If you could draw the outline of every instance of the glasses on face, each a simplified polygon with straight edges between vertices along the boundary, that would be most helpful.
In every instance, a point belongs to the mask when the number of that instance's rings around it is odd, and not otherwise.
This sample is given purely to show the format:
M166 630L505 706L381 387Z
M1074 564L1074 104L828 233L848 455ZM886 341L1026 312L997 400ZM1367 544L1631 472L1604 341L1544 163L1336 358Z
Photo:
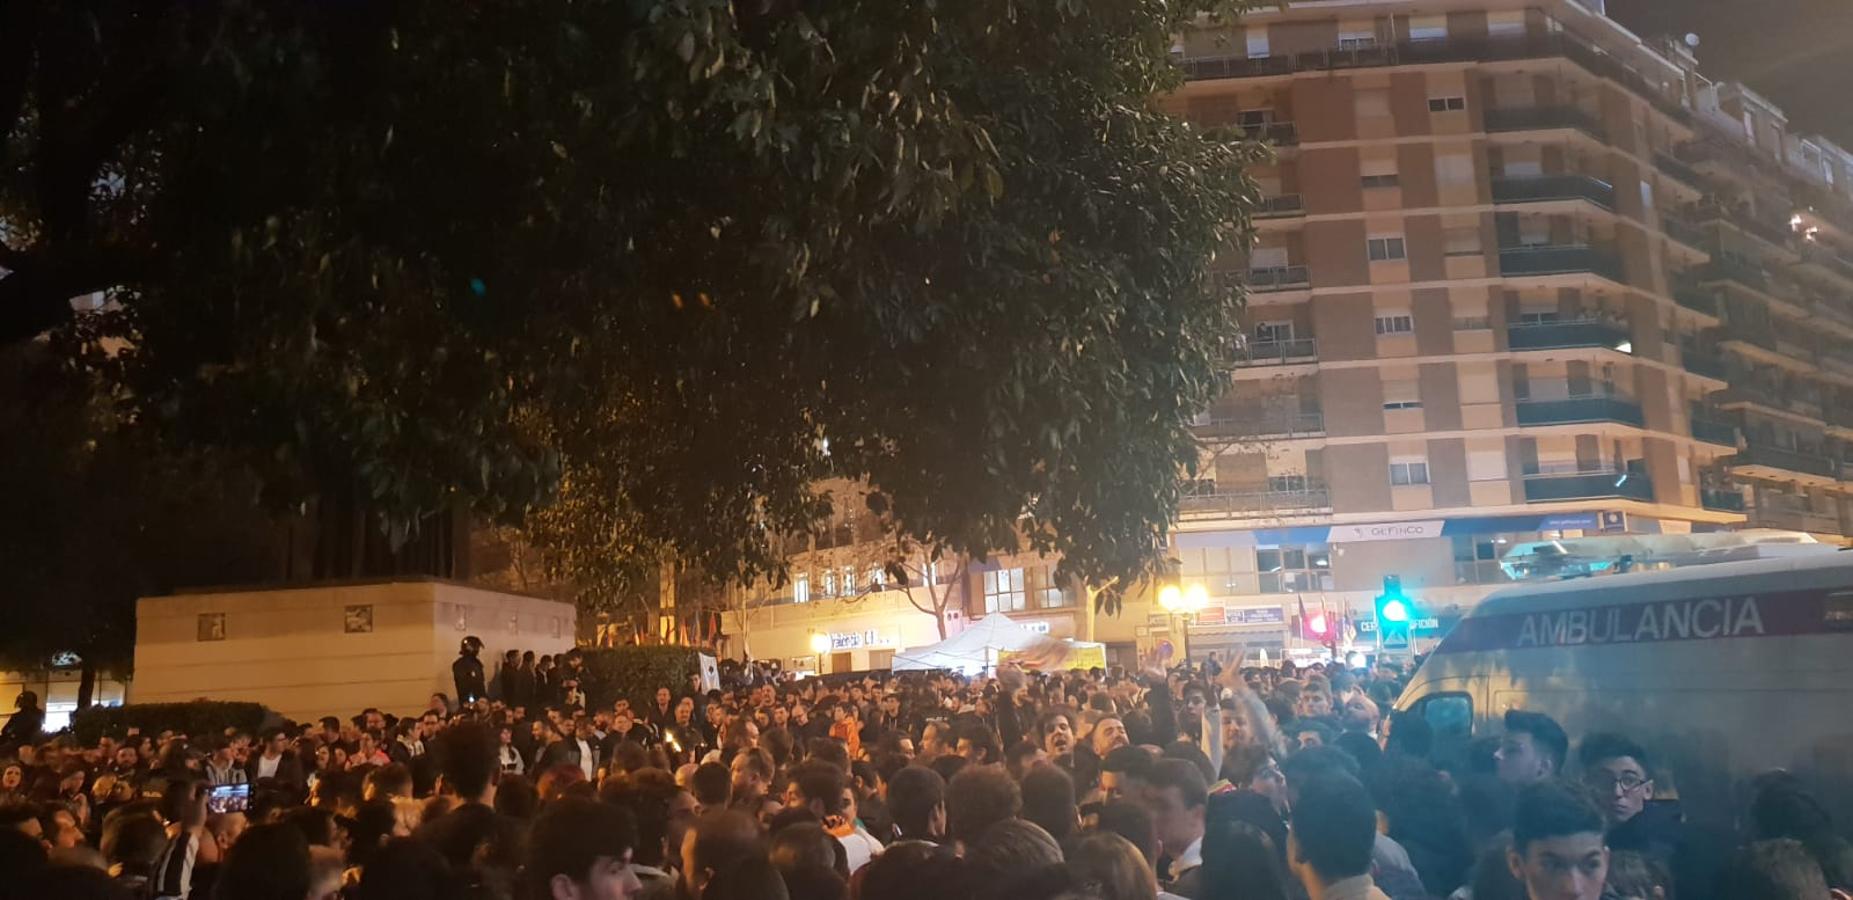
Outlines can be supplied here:
M1631 794L1641 790L1650 780L1629 772L1617 777L1605 772L1594 772L1585 777L1589 786L1599 791L1608 792L1618 791L1625 794Z

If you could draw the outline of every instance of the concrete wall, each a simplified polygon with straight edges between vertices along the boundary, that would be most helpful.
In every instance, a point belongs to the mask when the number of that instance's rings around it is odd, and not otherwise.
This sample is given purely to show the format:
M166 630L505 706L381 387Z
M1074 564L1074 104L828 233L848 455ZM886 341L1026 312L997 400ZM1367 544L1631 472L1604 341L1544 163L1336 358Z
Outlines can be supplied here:
M199 593L141 599L138 603L138 634L129 702L174 702L201 698L258 701L297 721L324 715L350 715L370 706L401 714L423 710L432 692L455 693L450 669L463 636L481 637L486 675L493 676L497 659L507 649L533 650L538 654L562 653L574 646L575 609L567 604L431 580L410 581ZM371 631L348 631L349 608L371 610ZM223 639L202 641L203 618L223 616Z

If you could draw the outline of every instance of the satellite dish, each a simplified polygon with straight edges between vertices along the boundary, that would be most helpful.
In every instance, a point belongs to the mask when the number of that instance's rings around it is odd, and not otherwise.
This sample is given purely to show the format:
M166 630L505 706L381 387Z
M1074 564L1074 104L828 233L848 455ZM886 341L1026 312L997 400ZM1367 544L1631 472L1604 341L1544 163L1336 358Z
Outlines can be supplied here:
M1684 43L1690 48L1697 48L1700 43L1700 37L1695 33L1688 32L1684 37Z

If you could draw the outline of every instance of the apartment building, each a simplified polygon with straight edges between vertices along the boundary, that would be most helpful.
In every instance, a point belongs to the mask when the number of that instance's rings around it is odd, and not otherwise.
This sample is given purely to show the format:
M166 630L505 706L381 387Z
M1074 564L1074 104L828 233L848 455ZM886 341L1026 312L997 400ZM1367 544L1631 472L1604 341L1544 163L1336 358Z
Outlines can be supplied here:
M1182 578L1205 584L1221 611L1262 609L1264 626L1232 630L1231 642L1263 641L1303 602L1360 613L1391 573L1431 609L1470 604L1505 581L1497 558L1518 542L1596 534L1680 533L1749 527L1799 528L1839 542L1848 534L1853 471L1853 153L1791 132L1780 109L1739 85L1710 83L1683 42L1642 40L1605 15L1600 0L1299 0L1228 26L1193 28L1173 48L1189 79L1167 106L1200 125L1236 128L1275 147L1277 161L1255 173L1268 199L1257 213L1259 241L1217 275L1246 282L1245 344L1226 395L1196 422L1207 447L1201 475L1179 513Z

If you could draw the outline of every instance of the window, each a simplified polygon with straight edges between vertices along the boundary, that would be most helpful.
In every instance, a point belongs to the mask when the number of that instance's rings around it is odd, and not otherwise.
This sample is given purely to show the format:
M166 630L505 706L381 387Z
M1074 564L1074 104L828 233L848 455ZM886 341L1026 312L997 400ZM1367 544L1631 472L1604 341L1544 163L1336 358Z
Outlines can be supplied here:
M1547 311L1521 311L1517 317L1519 325L1539 325L1557 322L1561 319L1561 312L1554 310Z
M1390 476L1392 485L1402 486L1411 485L1425 485L1429 483L1429 479L1427 463L1423 461L1395 461L1390 464Z
M1445 228L1443 232L1443 256L1462 256L1479 255L1483 253L1482 235L1478 226L1464 226L1460 227Z
M1338 37L1338 48L1350 50L1373 47L1377 44L1377 36L1374 24L1368 21L1341 22Z
M792 599L794 603L806 603L810 601L810 580L808 574L800 574L795 577L793 582Z
M1373 188L1394 187L1399 183L1398 175L1394 173L1389 174L1367 175L1361 176L1362 188L1369 189Z
M843 596L853 596L857 593L856 580L856 569L852 566L846 566L842 569L841 578L841 590Z
M1446 14L1424 15L1411 16L1409 20L1409 37L1412 42L1445 40L1448 35Z
M1026 607L1027 593L1025 587L1024 572L1023 568L1010 568L984 572L984 593L985 609L987 613L1015 611L1023 611Z
M1422 407L1417 382L1412 379L1385 380L1383 387L1383 409L1388 410L1418 409Z
M1433 736L1439 740L1462 741L1472 737L1473 707L1471 698L1466 693L1444 693L1424 697L1416 702L1412 710L1429 725Z
M1438 154L1436 158L1437 181L1442 184L1472 184L1475 180L1474 160L1471 153L1454 153Z
M1256 549L1260 593L1290 593L1333 589L1330 544L1319 543Z
M1248 27L1246 34L1247 57L1253 59L1266 58L1270 56L1269 36L1265 26Z
M833 597L837 596L837 579L835 570L828 570L823 573L822 588L822 596L827 597Z
M1392 313L1377 316L1375 322L1376 334L1380 336L1388 335L1413 334L1413 320L1411 315L1407 313Z
M1294 334L1294 326L1292 321L1271 321L1257 323L1255 327L1255 337L1257 342L1265 343L1274 342L1288 342L1293 340Z
M865 580L871 591L879 592L887 590L887 573L885 567L875 564L868 569Z
M1267 480L1268 490L1273 493L1305 493L1308 489L1307 477L1302 474L1283 475L1269 476Z
M1400 237L1377 237L1369 238L1367 242L1369 258L1372 261L1382 261L1401 260L1406 258L1404 239Z
M1496 10L1487 12L1487 28L1489 36L1522 36L1527 30L1524 10Z
M1046 565L1036 568L1035 591L1038 608L1060 608L1069 605L1069 597L1059 584L1055 576L1055 567Z
M1434 113L1452 111L1463 111L1465 107L1465 99L1461 96L1452 96L1448 97L1438 97L1428 99L1429 112Z

